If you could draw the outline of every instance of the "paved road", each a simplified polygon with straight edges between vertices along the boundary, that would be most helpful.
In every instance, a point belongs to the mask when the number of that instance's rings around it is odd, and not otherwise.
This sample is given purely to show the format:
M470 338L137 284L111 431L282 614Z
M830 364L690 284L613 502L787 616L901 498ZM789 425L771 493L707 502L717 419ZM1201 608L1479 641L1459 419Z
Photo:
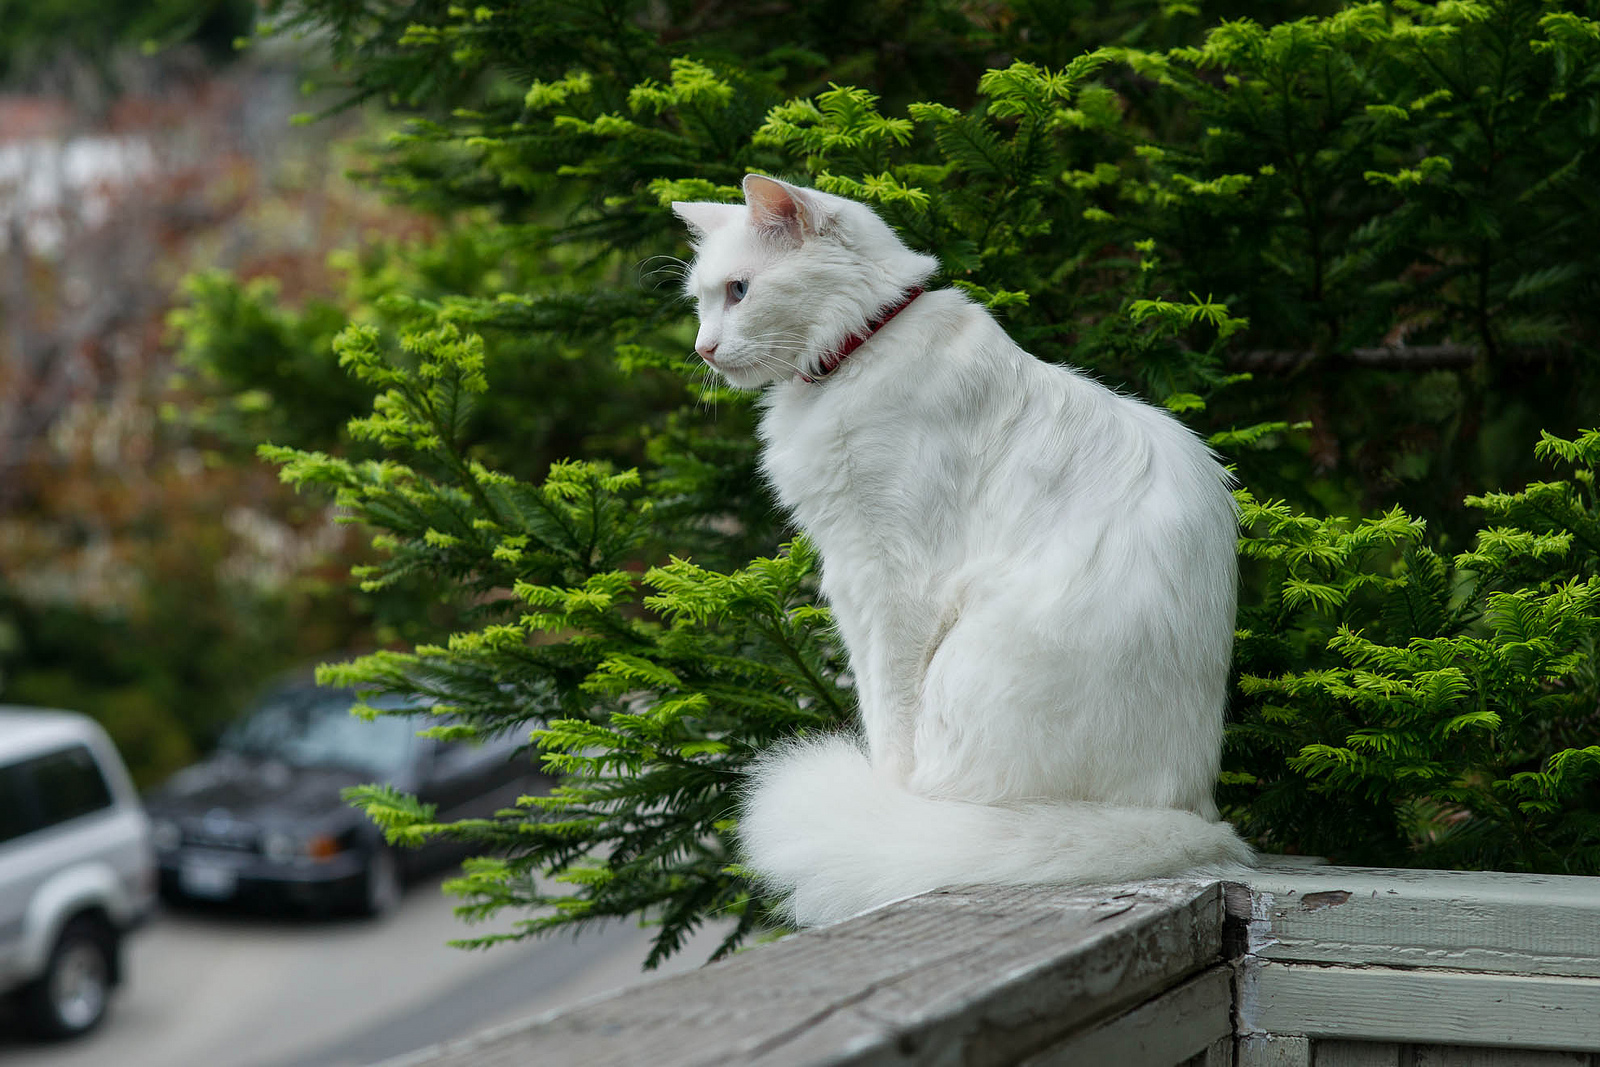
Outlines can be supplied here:
M397 913L382 921L296 919L166 910L129 942L129 977L101 1030L84 1041L54 1046L32 1044L0 1028L0 1060L8 1067L343 1067L370 1064L449 1038L545 1011L645 979L638 969L648 946L648 932L619 924L581 936L505 945L485 952L467 952L444 945L466 931L433 881L414 887ZM717 938L704 933L655 975L693 969L709 955Z

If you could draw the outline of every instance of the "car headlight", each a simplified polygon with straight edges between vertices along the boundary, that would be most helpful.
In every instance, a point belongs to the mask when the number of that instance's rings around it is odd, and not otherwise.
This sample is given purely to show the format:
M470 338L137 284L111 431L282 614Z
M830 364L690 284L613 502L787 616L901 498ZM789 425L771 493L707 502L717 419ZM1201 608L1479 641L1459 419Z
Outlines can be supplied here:
M261 837L261 852L271 862L283 864L293 863L302 865L309 861L314 862L327 860L344 851L349 846L340 839L330 834L316 834L304 837L283 831L268 831Z
M152 821L151 826L151 841L154 848L159 852L169 852L177 850L182 842L182 831L178 824L171 819L159 818Z
M277 863L291 863L299 853L299 844L294 837L287 833L279 831L269 831L262 835L261 846L263 855L270 861Z

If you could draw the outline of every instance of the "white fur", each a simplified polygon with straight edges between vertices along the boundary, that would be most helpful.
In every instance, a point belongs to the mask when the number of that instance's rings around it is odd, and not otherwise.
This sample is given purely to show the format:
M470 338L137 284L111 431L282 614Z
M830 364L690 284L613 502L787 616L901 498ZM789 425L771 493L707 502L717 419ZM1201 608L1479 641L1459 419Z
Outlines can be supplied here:
M756 765L740 821L747 864L783 893L797 923L826 923L941 884L1101 883L1248 863L1249 850L1218 817L1211 793L1218 772L1236 593L1236 518L1226 473L1198 439L1165 411L1114 393L1071 369L1045 364L1017 347L985 310L954 290L924 293L825 378L812 385L824 354L933 273L935 260L907 249L870 209L852 201L754 176L745 179L747 205L674 204L699 242L687 286L700 305L698 349L735 386L767 387L760 430L765 474L823 556L821 586L851 660L865 741L818 737L784 746ZM742 301L728 295L731 280L749 284Z

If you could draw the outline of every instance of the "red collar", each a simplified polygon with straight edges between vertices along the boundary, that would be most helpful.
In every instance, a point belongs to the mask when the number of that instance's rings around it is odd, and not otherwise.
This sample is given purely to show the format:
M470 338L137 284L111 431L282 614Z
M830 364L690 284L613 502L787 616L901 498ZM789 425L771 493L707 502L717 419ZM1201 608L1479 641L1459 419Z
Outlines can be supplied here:
M923 287L915 286L904 293L899 301L883 310L866 324L862 330L849 336L838 346L824 355L818 374L814 378L800 374L801 380L807 383L815 383L827 377L851 354L924 292Z

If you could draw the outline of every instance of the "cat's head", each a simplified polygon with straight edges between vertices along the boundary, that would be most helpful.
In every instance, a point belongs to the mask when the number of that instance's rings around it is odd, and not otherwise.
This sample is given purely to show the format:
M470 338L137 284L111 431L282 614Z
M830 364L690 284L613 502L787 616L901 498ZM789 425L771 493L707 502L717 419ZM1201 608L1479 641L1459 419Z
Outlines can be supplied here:
M934 258L909 250L866 204L754 174L744 178L745 205L679 201L671 207L690 229L696 254L685 284L688 295L697 301L700 326L695 350L733 386L750 389L798 375L817 376L824 356L864 327L880 309L895 303L905 291L922 284L939 266Z

